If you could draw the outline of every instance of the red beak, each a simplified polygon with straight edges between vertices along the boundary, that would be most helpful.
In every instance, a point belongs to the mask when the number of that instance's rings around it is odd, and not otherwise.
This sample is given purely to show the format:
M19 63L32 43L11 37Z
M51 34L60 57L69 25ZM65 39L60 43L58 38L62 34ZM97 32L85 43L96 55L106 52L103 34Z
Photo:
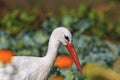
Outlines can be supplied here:
M72 43L68 43L66 46L66 47L68 50L76 65L80 73L83 75L82 67L81 67L78 57L77 57L75 49L73 44Z

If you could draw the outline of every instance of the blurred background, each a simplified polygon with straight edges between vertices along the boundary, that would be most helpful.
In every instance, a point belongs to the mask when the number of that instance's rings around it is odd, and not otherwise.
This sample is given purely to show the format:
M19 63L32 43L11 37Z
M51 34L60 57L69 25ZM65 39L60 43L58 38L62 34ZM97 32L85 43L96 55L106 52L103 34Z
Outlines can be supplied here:
M11 0L0 0L0 49L9 49L14 51L14 55L36 56L43 56L45 55L50 34L54 28L61 26L64 26L68 28L71 32L73 36L73 41L78 54L79 59L82 64L85 75L85 77L83 78L79 73L76 68L74 64L66 67L69 67L63 69L56 66L53 68L49 76L49 80L86 80L84 79L92 80L120 80L120 26L120 1L118 0L68 0L70 1L64 0ZM61 56L66 55L68 56L67 52L63 45L61 45L58 52L59 53L57 57Z

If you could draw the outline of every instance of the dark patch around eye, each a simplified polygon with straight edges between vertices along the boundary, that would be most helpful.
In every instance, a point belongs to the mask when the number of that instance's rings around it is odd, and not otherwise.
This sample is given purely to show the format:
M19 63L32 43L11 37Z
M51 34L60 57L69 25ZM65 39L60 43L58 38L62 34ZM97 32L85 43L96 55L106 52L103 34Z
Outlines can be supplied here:
M68 36L65 35L65 39L68 41L70 41Z

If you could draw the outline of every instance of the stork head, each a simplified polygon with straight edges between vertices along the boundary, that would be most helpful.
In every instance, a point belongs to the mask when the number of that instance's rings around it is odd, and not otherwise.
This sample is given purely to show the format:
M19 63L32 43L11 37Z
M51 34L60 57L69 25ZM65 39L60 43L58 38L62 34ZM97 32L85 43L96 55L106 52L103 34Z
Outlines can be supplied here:
M54 39L58 40L60 42L64 45L68 45L66 44L71 43L72 39L71 33L70 32L67 28L63 27L58 27L60 28L56 28L53 32L55 37Z
M70 32L67 28L63 27L60 27L56 29L52 32L55 32L55 36L57 40L61 42L62 44L66 46L67 49L74 61L80 73L83 75L82 67L81 66L78 58L76 54L76 52L74 46L72 42L72 37Z

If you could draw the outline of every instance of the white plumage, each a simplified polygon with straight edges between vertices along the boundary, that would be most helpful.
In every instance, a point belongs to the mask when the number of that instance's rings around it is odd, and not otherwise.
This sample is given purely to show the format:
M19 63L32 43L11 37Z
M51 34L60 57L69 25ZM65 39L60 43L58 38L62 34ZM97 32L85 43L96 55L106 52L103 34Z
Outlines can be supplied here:
M71 34L68 29L67 29L63 27L58 27L60 28L56 28L52 33L49 41L48 48L48 50L46 56L42 57L36 57L20 56L14 56L11 63L3 69L8 69L10 70L11 68L11 73L9 70L10 74L9 79L7 79L7 76L2 76L4 75L2 70L3 66L0 66L0 80L47 80L48 75L54 63L55 57L56 59L57 52L57 48L58 48L60 43L61 43L66 46L67 44L71 44ZM76 62L77 66L81 66L79 65L81 64ZM77 68L82 72L80 68L82 67ZM76 61L75 59L74 61ZM14 67L11 67L12 66Z

